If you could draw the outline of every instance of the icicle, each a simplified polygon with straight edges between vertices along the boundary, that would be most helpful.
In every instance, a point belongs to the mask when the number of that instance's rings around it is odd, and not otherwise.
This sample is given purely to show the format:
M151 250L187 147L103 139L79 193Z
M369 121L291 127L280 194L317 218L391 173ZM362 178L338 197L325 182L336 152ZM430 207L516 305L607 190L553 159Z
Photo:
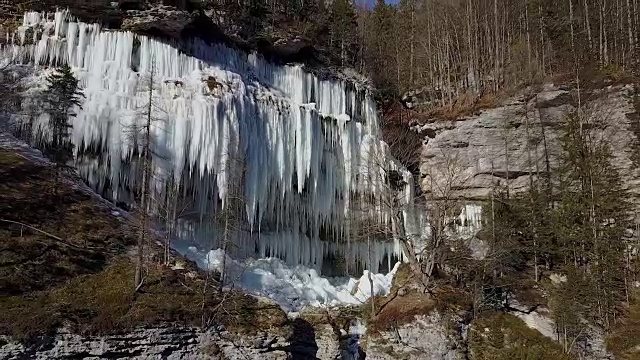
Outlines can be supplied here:
M115 201L131 202L130 189L137 186L137 157L141 148L140 142L133 134L145 121L139 110L147 105L149 94L149 73L153 65L153 148L154 198L165 199L165 182L172 177L182 190L181 196L191 201L193 217L182 220L176 230L182 236L205 242L216 236L213 221L216 212L229 206L229 196L242 195L244 204L242 211L249 232L235 235L245 253L280 256L297 263L309 263L321 268L324 255L337 250L335 242L343 240L352 194L360 193L379 200L384 190L379 155L389 159L387 146L380 141L375 103L365 89L360 92L342 80L322 80L298 66L273 65L254 53L248 55L220 44L208 45L197 38L181 46L188 51L181 52L172 44L123 31L102 31L99 25L76 22L65 12L55 12L52 17L32 12L25 14L15 40L0 50L0 57L41 66L54 66L67 62L78 76L87 99L73 120L72 139L78 154L98 149L100 160L78 157L77 164L80 174L98 191ZM385 257L402 256L398 243L373 247L374 270ZM367 246L351 244L354 260L367 260ZM390 220L379 205L371 208L371 216L384 223ZM36 38L27 46L25 36L30 29ZM330 234L332 245L320 240L320 233ZM411 202L412 193L407 188L404 201ZM242 194L231 194L231 188L238 188Z

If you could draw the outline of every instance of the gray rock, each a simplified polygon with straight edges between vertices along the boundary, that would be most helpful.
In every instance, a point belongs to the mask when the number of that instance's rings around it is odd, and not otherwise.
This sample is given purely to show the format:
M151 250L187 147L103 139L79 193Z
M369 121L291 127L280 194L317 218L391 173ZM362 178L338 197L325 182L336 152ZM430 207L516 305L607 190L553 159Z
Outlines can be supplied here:
M77 335L62 331L55 336L43 339L36 343L27 346L4 338L5 344L0 347L0 359L46 359L69 358L95 359L108 358L147 359L231 359L242 358L247 359L278 360L287 358L287 353L283 350L279 350L287 347L288 343L285 339L277 338L272 339L265 350L264 342L261 335L256 339L249 335L237 336L221 336L214 332L203 332L195 328L179 327L164 327L161 328L138 329L125 334L95 337ZM260 346L251 346L256 343Z
M140 33L161 32L167 36L174 38L180 38L181 32L194 21L194 14L172 7L159 5L145 10L131 10L127 12L127 16L124 17L121 29Z
M417 316L413 322L398 327L396 331L386 331L374 336L372 335L366 337L366 360L383 360L404 359L408 358L416 360L456 360L465 358L464 350L460 343L459 339L454 338L444 325L442 318L436 310L428 315Z
M560 149L559 139L567 113L575 109L576 95L552 86L547 86L527 100L520 96L509 99L497 108L484 110L478 115L453 121L437 121L420 126L419 130L425 135L421 162L422 188L427 192L433 191L436 196L443 196L441 188L451 192L449 196L463 199L480 200L488 198L495 184L509 185L510 191L515 192L526 190L529 184L529 174L544 174L547 167L547 153L551 169L558 164L557 155ZM627 114L634 111L627 96L631 87L612 87L589 94L589 102L583 100L582 104L585 113L603 120L603 127L597 133L609 142L614 156L614 165L619 169L624 185L630 192L636 205L640 205L640 172L633 162L635 155L632 145L640 142L632 130Z

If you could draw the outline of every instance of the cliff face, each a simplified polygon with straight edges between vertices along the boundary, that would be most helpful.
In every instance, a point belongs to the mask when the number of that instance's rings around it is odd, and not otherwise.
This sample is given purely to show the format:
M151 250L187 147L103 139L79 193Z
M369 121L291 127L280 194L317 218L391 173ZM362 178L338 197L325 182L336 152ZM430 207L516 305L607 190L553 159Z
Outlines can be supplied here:
M5 31L10 33L20 24L24 11L53 12L67 8L79 21L101 24L105 28L131 31L138 34L147 35L179 44L181 40L191 39L196 37L210 43L219 43L248 52L255 51L273 63L298 63L305 64L309 70L326 77L344 77L355 78L359 82L367 81L362 76L348 71L338 71L328 53L293 24L283 23L263 23L253 15L244 13L233 4L222 6L207 2L196 0L46 0L38 1L18 0L12 1L0 0L0 44L4 42Z
M447 196L472 200L487 199L495 184L508 185L511 192L525 191L529 183L529 175L544 177L548 169L552 169L558 165L559 141L566 116L577 107L577 93L573 90L568 90L548 84L540 89L509 99L496 108L484 110L479 114L454 121L436 121L420 126L420 133L424 135L421 162L422 187L426 192L434 191L437 196ZM633 129L637 127L630 95L633 89L629 86L611 86L604 89L582 93L581 103L585 114L601 122L598 134L607 140L614 156L614 165L618 168L624 184L631 194L633 203L637 205L640 198L640 173L634 163L638 158L637 147L639 142L638 135ZM443 189L449 189L448 194L443 194Z
M233 336L224 331L217 331L203 332L195 328L177 327L161 327L157 328L140 329L119 335L95 337L83 336L62 332L53 337L42 339L36 344L30 345L9 342L0 347L0 359L44 359L67 358L102 359L122 358L135 359L196 359L259 358L265 360L287 359L287 352L283 351L291 344L282 338L265 334L261 334L250 336Z

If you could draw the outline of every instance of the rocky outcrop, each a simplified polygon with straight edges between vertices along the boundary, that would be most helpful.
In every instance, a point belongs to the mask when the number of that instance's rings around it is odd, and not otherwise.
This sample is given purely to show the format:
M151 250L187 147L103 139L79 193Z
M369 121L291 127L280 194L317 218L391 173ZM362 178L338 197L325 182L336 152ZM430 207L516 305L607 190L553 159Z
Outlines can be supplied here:
M320 324L313 326L303 321L293 325L293 333L288 337L267 332L252 334L233 333L221 328L203 332L197 328L169 326L165 327L143 328L117 335L99 336L83 336L62 331L55 335L25 344L0 336L0 360L34 359L138 359L199 360L236 359L281 360L287 359L310 360L355 360L363 358L377 360L411 359L422 360L452 360L464 358L464 347L444 327L441 318L436 312L429 315L417 316L415 321L398 327L396 331L383 332L373 335L353 335L336 336L330 324Z
M393 330L368 335L364 341L368 360L383 360L404 359L427 360L456 360L465 358L465 347L458 333L447 329L441 315L437 311L433 311L429 314L416 316L414 321L397 327Z
M566 115L577 107L577 94L572 90L566 90L549 84L539 90L511 98L498 107L486 110L477 115L450 121L434 121L419 126L419 130L424 136L421 163L422 188L427 192L434 191L436 195L468 199L486 199L495 184L508 185L511 192L521 191L527 188L530 174L544 176L548 168L552 169L558 165L559 141ZM635 111L628 97L633 88L629 86L617 86L581 94L584 113L601 120L601 127L597 133L608 141L614 156L614 165L618 167L626 188L631 192L636 204L640 204L640 173L634 163L638 157L634 149L640 141L634 132L631 113ZM443 189L449 191L445 195Z
M282 337L272 336L262 333L250 336L232 334L223 330L203 332L195 328L177 327L156 328L139 329L125 334L97 337L76 335L63 331L54 336L42 339L30 345L4 340L5 344L0 347L0 359L57 359L61 358L80 359L112 359L116 358L139 359L250 359L274 360L288 358L285 350L290 343Z
M197 15L192 13L167 6L157 6L144 10L133 10L127 11L127 15L123 20L121 27L122 30L126 30L138 33L151 34L160 34L172 38L180 38L184 30L190 26L196 19Z

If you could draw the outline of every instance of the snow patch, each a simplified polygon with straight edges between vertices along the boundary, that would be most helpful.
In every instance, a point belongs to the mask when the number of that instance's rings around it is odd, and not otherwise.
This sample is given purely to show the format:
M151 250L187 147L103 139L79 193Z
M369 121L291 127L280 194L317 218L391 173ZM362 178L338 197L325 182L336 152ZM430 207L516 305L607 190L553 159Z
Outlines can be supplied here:
M197 263L201 268L220 271L224 265L226 269L225 282L227 288L233 287L254 295L271 298L287 312L292 313L299 311L306 306L322 307L326 306L359 305L367 301L371 295L369 273L366 269L360 278L328 278L320 276L316 270L302 265L290 266L277 258L248 259L240 261L236 260L225 254L222 249L211 250L207 253L200 250L192 245L184 249L179 250L186 256ZM372 274L374 295L386 295L390 292L393 277L401 263L397 263L389 274ZM353 330L354 334L363 332L362 326L354 326Z
M550 276L549 274L549 278L555 285L563 283L567 281L567 276L565 275L553 273Z

